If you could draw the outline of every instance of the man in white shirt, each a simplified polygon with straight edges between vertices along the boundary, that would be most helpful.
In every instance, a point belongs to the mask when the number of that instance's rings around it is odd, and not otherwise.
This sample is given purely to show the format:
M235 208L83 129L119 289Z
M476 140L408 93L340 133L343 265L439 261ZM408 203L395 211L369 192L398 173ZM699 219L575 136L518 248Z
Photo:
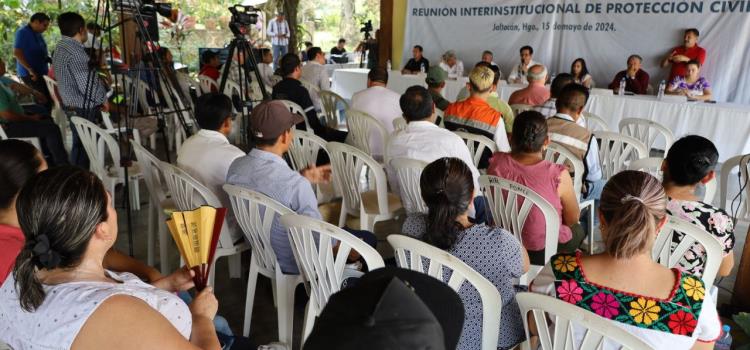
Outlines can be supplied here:
M229 168L234 160L245 155L243 151L231 144L227 138L232 129L232 100L225 95L217 93L208 93L201 96L196 102L196 118L201 130L186 140L179 149L177 155L177 165L212 191L226 208L231 208L231 204L227 195L222 188L225 182ZM236 226L234 218L230 211L227 219L233 242L243 237L241 230Z
M306 63L302 68L301 75L301 80L313 86L319 91L330 90L330 79L325 64L325 55L320 47L311 47L307 52L308 61ZM321 111L321 103L319 95L314 89L308 89L314 106L317 111Z
M271 91L274 84L274 71L271 66L274 60L271 50L267 48L263 48L260 50L261 54L261 60L258 64L259 73L267 91Z
M351 108L357 110L367 113L382 123L387 133L386 138L393 132L393 120L401 117L402 113L399 103L400 95L386 88L388 80L388 73L385 68L376 67L370 70L368 74L368 88L353 95ZM373 130L370 135L370 149L373 157L382 157L384 152L381 137L377 131Z
M439 65L447 74L449 79L456 79L462 77L464 72L464 66L462 61L458 60L456 53L452 50L448 50L442 57L442 60Z
M288 52L288 47L290 35L290 29L288 24L284 17L284 13L278 12L276 18L269 21L267 29L267 35L271 38L273 51L273 55L275 62L275 67L277 64L279 59Z
M520 54L521 62L513 68L508 78L508 82L512 84L527 84L527 72L529 68L533 66L539 64L533 60L533 48L530 46L523 46L520 50Z

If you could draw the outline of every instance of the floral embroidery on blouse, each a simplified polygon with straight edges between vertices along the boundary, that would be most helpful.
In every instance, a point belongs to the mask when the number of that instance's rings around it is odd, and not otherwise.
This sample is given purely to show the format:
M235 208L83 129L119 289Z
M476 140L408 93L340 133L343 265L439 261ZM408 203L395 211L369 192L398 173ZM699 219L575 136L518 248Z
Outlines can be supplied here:
M557 298L595 313L601 317L634 326L680 335L691 336L696 329L705 294L705 288L702 281L693 275L677 272L678 279L670 299L661 299L624 292L601 286L587 281L580 265L580 253L574 254L559 254L552 257L552 269L555 276L555 290Z
M703 77L699 77L697 81L691 84L687 83L686 78L682 76L676 76L670 84L671 89L676 90L680 90L685 89L689 91L692 95L703 96L704 90L711 87L710 83Z

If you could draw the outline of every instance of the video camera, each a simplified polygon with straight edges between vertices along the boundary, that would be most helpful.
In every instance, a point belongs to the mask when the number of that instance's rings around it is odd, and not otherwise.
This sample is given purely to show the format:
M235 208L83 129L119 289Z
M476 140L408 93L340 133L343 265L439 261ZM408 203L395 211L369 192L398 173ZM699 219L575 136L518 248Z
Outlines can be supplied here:
M229 25L230 30L236 35L244 35L246 31L244 27L258 23L259 14L259 10L253 6L237 4L228 8L232 16Z
M360 30L360 32L365 33L365 39L369 39L370 37L370 32L374 31L373 30L372 21L370 20L367 21L362 23L363 26Z

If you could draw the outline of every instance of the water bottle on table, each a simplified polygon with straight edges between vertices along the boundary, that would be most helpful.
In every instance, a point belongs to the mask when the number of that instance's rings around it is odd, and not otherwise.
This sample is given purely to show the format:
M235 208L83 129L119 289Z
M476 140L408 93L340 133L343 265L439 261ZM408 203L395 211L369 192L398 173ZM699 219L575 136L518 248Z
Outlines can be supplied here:
M623 96L625 94L626 82L626 78L624 77L622 78L621 78L619 86L618 93L619 96Z
M714 349L717 350L731 350L732 338L730 333L731 327L725 324L722 328L722 332L720 338L715 342Z
M661 80L658 90L657 99L661 100L664 96L666 87L666 83L665 80Z

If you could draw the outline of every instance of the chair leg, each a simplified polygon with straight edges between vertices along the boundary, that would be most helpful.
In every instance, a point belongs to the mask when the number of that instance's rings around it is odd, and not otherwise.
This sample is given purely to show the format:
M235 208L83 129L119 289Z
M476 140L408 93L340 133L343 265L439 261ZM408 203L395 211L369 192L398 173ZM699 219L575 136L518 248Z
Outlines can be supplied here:
M156 209L154 203L150 203L148 211L148 220L147 243L147 264L150 266L154 266L155 254L155 234L156 226L158 225L157 221L158 213L154 213Z
M314 324L317 313L317 309L313 305L314 303L312 297L308 302L307 306L305 310L305 318L303 327L302 340L302 345L304 342L310 334Z
M273 302L275 307L278 307L278 283L272 283L272 290Z
M140 211L139 180L135 179L131 179L130 182L129 186L130 190L130 195L131 209L133 210Z
M279 341L287 344L290 348L292 347L293 337L294 301L296 284L294 279L283 276L276 279L275 283L278 293L278 297L276 298L279 336Z
M257 265L252 261L250 268L248 276L248 282L247 287L245 308L243 328L243 336L249 337L254 299L257 284L257 280L259 271Z
M230 278L241 278L241 253L238 252L232 255L228 256L228 264L229 274Z

